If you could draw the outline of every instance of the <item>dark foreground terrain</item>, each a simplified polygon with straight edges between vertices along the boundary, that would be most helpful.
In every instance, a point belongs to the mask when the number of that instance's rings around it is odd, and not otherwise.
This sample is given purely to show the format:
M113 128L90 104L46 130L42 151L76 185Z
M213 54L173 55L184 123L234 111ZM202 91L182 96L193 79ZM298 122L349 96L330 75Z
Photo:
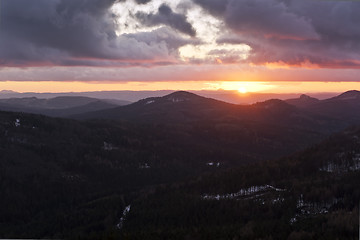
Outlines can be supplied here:
M331 100L323 102L304 97L287 101L272 100L247 106L234 105L184 92L177 92L161 98L149 98L130 105L80 113L69 117L82 120L54 118L18 112L0 112L0 238L130 239L355 239L358 235L358 218L360 154L359 105L358 91L351 91Z
M334 135L320 144L288 157L273 161L269 161L247 166L233 170L229 170L205 175L193 181L169 186L157 189L154 193L140 197L131 204L131 211L126 218L122 235L128 239L281 239L358 239L359 207L360 191L358 187L360 176L360 128L352 128L342 133Z

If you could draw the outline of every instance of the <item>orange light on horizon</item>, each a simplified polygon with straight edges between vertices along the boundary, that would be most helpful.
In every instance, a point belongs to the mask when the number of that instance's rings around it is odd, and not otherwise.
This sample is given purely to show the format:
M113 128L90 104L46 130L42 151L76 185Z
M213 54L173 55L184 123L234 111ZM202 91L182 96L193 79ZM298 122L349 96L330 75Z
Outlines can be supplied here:
M219 82L209 83L207 84L208 86L207 90L221 90L219 89L226 90L234 90L239 92L240 93L244 94L250 92L261 92L275 88L275 86L269 83L263 82L251 82L231 81L225 81L223 82Z
M238 89L238 93L239 92L243 94L247 93L247 89L245 87L241 87Z
M343 92L349 90L360 90L360 82L282 82L271 82L225 81L175 81L153 82L75 82L61 82L45 81L41 82L31 81L24 82L8 81L0 82L0 90L11 90L19 92L75 92L98 91L122 91L126 90L135 91L178 90L205 90L210 91L225 90L236 91L242 94L255 92L262 93L294 93L329 92Z

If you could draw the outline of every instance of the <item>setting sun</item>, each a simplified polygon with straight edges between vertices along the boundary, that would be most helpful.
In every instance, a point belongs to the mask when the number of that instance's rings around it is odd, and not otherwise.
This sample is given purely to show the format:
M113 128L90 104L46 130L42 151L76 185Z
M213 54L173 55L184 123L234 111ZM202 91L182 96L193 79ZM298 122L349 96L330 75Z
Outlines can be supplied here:
M247 93L247 89L245 87L241 87L238 89L238 93L239 92L243 94Z

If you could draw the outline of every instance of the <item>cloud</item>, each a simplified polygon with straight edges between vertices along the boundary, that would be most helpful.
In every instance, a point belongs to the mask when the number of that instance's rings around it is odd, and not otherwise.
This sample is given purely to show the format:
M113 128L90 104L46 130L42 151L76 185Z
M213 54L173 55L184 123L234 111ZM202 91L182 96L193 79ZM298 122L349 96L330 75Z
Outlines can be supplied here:
M166 4L162 4L159 8L157 14L141 12L138 12L136 15L137 19L142 23L147 26L151 26L166 25L171 27L175 29L192 37L196 36L196 31L188 21L187 22L186 16L182 15L183 14L174 13L171 8L167 5Z
M231 0L193 0L195 3L201 6L212 14L217 16L221 16L225 14L227 7L230 1Z
M227 0L223 1L215 0L193 0L197 3L213 14L222 16L228 27L240 34L260 35L260 36L268 38L313 39L319 38L315 30L312 26L309 20L290 11L283 1L281 2L277 0Z
M178 58L176 49L184 44L190 44L192 41L186 39L170 29L162 28L146 32L141 32L129 35L117 35L118 26L116 21L118 17L111 9L114 4L122 1L112 0L37 0L28 7L28 0L13 0L2 3L2 11L0 33L0 64L4 66L41 65L112 65L122 65L126 60L130 64L139 64L152 61L167 62L173 62ZM181 19L179 15L173 14L170 16Z
M0 41L0 66L102 66L107 67L152 66L180 64L205 64L217 62L236 64L249 63L259 65L284 65L331 68L360 68L360 3L355 1L272 0L36 0L29 6L28 0L9 0L1 2ZM251 47L242 51L244 44Z
M226 22L229 27L240 34L257 35L266 38L295 39L301 40L310 39L316 39L320 38L311 24L310 20L296 14L288 10L288 8L283 2L279 2L276 0L244 0L242 1L231 1L228 6L228 10L225 19Z
M0 68L0 81L5 81L0 83L1 86L12 85L6 81L19 81L18 86L29 86L35 81L43 81L44 83L33 84L39 86L48 85L49 92L55 89L48 81L57 82L69 81L84 82L92 82L96 87L96 83L117 83L136 82L133 86L145 82L151 83L156 82L167 82L170 84L163 86L159 84L159 88L168 89L178 89L184 86L188 89L192 85L171 85L171 81L187 81L192 82L198 81L202 82L225 81L264 81L268 82L277 81L316 81L337 82L338 86L343 86L338 81L355 81L359 82L359 74L357 69L324 69L280 68L272 69L262 66L253 66L230 64L223 64L210 65L205 64L201 65L161 65L157 67L140 67L135 66L130 68L124 67L120 68L106 67L63 67L55 66L51 67L23 68ZM118 88L125 89L126 85L122 87L118 85L114 85L114 89ZM69 87L73 83L68 83ZM33 90L37 87L31 87ZM74 87L78 84L74 83Z
M353 1L317 1L305 0L301 1L295 0L192 0L207 11L221 20L232 34L226 33L218 37L217 43L229 43L236 44L245 43L253 48L247 62L258 64L276 63L297 66L310 66L330 68L360 68L360 17L360 3Z
M134 0L137 2L135 3L142 4L146 4L152 1L150 0Z

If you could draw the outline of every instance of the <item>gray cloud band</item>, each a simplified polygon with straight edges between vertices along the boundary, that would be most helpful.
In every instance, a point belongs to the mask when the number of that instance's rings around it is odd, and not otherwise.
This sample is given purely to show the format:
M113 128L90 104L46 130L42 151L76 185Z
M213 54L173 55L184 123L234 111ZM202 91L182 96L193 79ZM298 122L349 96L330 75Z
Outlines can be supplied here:
M0 33L0 65L14 66L29 65L41 65L45 64L56 65L104 65L112 61L113 65L120 66L124 65L123 61L128 61L128 66L133 63L137 65L147 61L164 62L171 62L178 58L178 48L183 45L193 42L179 35L176 31L169 28L162 28L149 32L117 36L116 31L118 27L116 21L118 16L110 10L118 0L62 0L58 1L52 0L39 0L31 2L31 7L27 7L30 3L26 0L2 1L2 9ZM181 16L171 12L163 18L171 28L180 29L182 24L176 25L177 20L183 20ZM150 1L137 1L143 5Z

